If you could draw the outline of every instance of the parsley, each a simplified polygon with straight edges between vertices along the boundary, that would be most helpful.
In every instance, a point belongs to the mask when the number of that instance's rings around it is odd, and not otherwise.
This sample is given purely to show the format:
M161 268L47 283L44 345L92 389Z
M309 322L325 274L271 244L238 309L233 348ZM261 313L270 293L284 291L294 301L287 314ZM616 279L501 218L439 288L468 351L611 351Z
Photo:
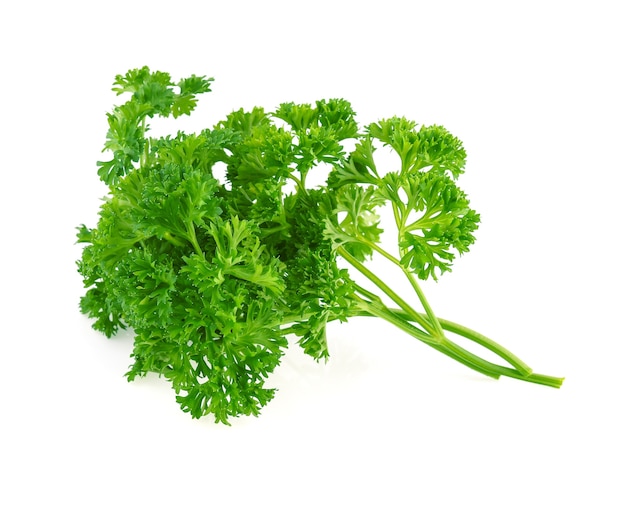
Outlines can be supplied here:
M105 150L111 159L98 163L100 177L109 187L96 228L78 227L78 242L85 244L78 266L87 290L80 302L80 310L95 320L93 327L110 337L121 328L131 327L136 335L128 380L154 372L170 380L182 410L197 418L210 414L222 424L239 415L257 415L276 393L264 383L279 363L291 333L306 353L317 360L329 358L326 329L329 322L357 316L379 317L462 364L491 377L505 376L555 387L561 386L562 379L533 373L529 367L503 347L475 331L436 317L418 283L449 271L455 257L468 251L480 219L455 181L464 169L466 154L460 141L441 126L422 126L398 116L359 128L350 104L342 99L322 100L312 104L283 103L272 113L259 108L235 111L213 127L196 133L154 138L147 136L150 118L189 115L197 105L197 95L210 91L211 78L192 76L173 84L169 74L143 68L116 77L113 90L129 99L109 113ZM413 286L421 311L402 298L366 264L374 256L398 268ZM398 248L395 254L382 248L379 208L390 207L395 222ZM477 343L501 358L506 366L487 361L449 339L452 333ZM376 164L375 150L383 146L394 150L400 159L399 170L383 173ZM323 166L331 169L325 186L310 188L306 176ZM340 257L371 281L372 287L361 286L338 261ZM212 172L219 163L226 167L226 180L220 182ZM382 301L382 294L393 302L392 307Z

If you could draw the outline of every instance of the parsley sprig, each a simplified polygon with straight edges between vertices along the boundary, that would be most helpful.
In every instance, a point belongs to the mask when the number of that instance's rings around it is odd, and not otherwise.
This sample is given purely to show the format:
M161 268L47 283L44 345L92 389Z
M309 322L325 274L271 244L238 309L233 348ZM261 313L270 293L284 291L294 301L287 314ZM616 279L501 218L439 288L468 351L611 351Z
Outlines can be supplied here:
M563 379L533 373L525 363L500 345L477 332L436 316L419 283L450 271L454 259L469 250L480 219L456 181L464 170L466 154L461 142L441 126L420 126L406 118L394 117L359 128L349 101L341 99L320 100L314 104L283 103L272 113L259 108L234 111L210 129L159 138L148 137L149 121L156 116L180 116L193 112L199 94L209 92L212 79L193 75L174 84L169 74L142 67L115 78L113 91L129 98L107 115L109 128L104 149L111 159L98 163L99 175L109 188L95 228L78 227L78 242L85 244L78 266L87 290L80 303L81 311L94 319L93 327L111 338L120 328L132 327L135 337L129 380L155 372L170 381L182 410L197 418L210 414L222 424L239 415L257 415L276 393L264 383L280 361L291 334L306 353L317 360L328 359L327 323L359 316L379 317L456 361L492 378L504 376L559 388ZM405 300L368 266L373 258L396 267L407 279L416 296L412 301ZM397 251L383 249L380 210L390 208L397 233ZM389 148L400 158L399 171L380 170L376 163L376 149ZM499 357L503 365L484 359L450 339L451 334L470 340ZM307 176L323 167L330 171L326 183L316 188L308 184ZM346 263L369 281L367 286L355 282ZM226 180L219 180L214 172L221 165L226 167Z

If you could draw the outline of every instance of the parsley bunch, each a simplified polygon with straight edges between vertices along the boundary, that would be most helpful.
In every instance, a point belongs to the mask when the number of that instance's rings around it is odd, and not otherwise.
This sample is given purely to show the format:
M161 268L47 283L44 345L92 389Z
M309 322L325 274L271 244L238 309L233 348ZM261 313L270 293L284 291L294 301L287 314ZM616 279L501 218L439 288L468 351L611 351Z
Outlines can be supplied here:
M151 72L146 66L116 77L113 90L129 98L107 115L109 128L104 150L110 153L110 160L98 163L100 178L108 185L109 193L101 207L96 228L78 227L78 241L85 244L78 267L87 289L80 303L80 310L95 320L93 327L111 338L120 328L132 327L135 337L129 380L154 372L170 380L182 410L197 418L210 414L222 424L239 415L257 415L276 393L264 383L280 361L291 333L305 352L317 360L329 358L326 329L329 322L357 316L378 316L462 364L491 377L505 376L555 387L561 386L562 379L533 373L529 367L503 347L475 331L435 316L418 282L449 272L454 257L468 251L480 219L455 181L464 169L466 154L460 141L441 126L422 126L398 116L359 128L350 104L342 99L321 100L313 104L283 103L272 113L259 108L234 111L210 129L159 138L148 137L150 118L187 115L195 108L198 94L209 92L212 79L193 75L174 84L166 72ZM416 309L366 265L373 255L395 266L408 280L422 309ZM398 247L394 254L381 246L380 207L390 207L395 221ZM449 339L452 333L477 343L501 358L506 366L487 361ZM376 164L375 150L387 146L399 156L399 170L382 172ZM321 167L331 167L325 186L307 186L307 175ZM362 287L338 261L340 257L372 283ZM226 179L221 182L213 172L221 165L226 167Z

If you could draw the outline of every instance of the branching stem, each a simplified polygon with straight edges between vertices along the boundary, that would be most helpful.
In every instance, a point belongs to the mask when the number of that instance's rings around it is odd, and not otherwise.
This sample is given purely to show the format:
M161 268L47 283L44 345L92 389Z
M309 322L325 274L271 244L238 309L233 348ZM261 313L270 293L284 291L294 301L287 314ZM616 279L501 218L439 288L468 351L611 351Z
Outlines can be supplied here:
M376 316L389 322L414 337L455 360L485 375L496 378L502 375L522 380L560 388L563 379L534 373L530 367L510 351L494 341L471 329L448 320L438 318L435 314L414 276L394 257L375 244L367 244L401 269L411 284L425 311L425 314L417 312L406 302L386 283L362 263L355 258L342 246L337 248L337 253L347 261L392 300L400 308L388 308L377 295L357 285L353 297L356 302L357 310L354 315ZM445 331L461 336L477 344L501 358L513 368L493 363L469 351L451 340L445 335ZM418 323L423 329L416 327L412 323ZM364 298L355 293L361 293Z
M411 316L412 320L419 323L429 333L433 334L433 329L427 318L417 312L381 279L363 264L355 258L342 246L337 248L338 255L340 255L375 285L407 314Z

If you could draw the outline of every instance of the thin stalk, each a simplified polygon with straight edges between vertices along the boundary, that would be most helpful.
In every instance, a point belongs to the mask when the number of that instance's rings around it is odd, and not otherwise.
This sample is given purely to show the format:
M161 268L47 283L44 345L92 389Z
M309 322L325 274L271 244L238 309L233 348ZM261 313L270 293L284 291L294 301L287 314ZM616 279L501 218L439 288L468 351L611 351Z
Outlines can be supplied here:
M366 302L360 305L366 315L378 317L389 322L415 338L434 348L440 352L468 367L476 371L493 378L498 378L502 373L493 370L490 363L484 360L477 361L474 356L467 352L458 352L458 349L453 349L441 344L438 339L426 333L412 325L404 318L385 307L382 307Z
M502 357L516 368L511 368L493 363L467 350L448 339L442 341L434 336L411 324L412 320L404 311L387 307L379 301L367 301L354 293L353 298L357 303L357 309L349 316L362 316L377 317L388 322L436 350L471 369L495 379L504 376L520 380L558 388L562 385L563 378L533 373L530 368L503 347L477 332L453 322L441 319L440 323L445 329L463 336L481 345ZM282 325L288 325L278 330L284 335L292 333L291 324L307 319L312 314L293 314L285 318ZM330 317L329 322L336 318Z
M403 267L402 269L418 297L421 303L425 310L429 320L432 324L437 334L441 339L445 339L444 332L439 319L435 314L417 281L413 275L407 269Z
M150 146L150 138L145 138L146 128L146 116L143 116L140 127L141 132L141 136L144 140L144 148L139 164L140 167L147 165L148 160L149 156Z
M298 191L302 191L305 193L307 193L304 183L305 177L304 173L301 179L295 176L291 173L289 173L286 177L294 181L298 189Z
M397 205L393 204L392 206L394 217L395 222L398 229L401 229L402 222L402 218L401 218L399 209L398 209Z
M443 329L468 339L478 344L492 352L503 359L510 364L522 374L532 374L532 368L510 351L499 344L478 332L454 322L440 318L438 320ZM407 315L395 309L390 309L402 316L407 317Z
M191 223L187 223L187 232L188 238L192 245L195 251L199 256L204 257L204 253L199 244L197 238L195 230L195 226Z
M379 246L375 243L365 239L360 239L359 241L364 244L368 246L395 265L400 268L403 268L400 261L394 256Z
M426 316L430 322L435 333L444 339L444 333L440 323L413 274L406 269L397 258L376 244L361 238L360 242L368 246L399 268L400 268L407 278L418 297L423 307L426 312Z
M365 296L368 299L373 302L381 303L382 305L382 301L379 296L360 286L355 284L354 287L355 291L360 294Z
M430 333L433 333L433 328L426 318L416 311L399 296L381 279L348 252L343 246L339 246L336 251L355 268L373 283L403 310L412 317L414 321L420 324L424 329Z
M523 373L517 370L492 363L464 349L455 343L448 340L444 345L446 349L465 357L470 360L478 366L483 366L494 374L502 375L521 380L558 388L562 385L563 379L555 377L532 373L528 374ZM430 345L440 351L438 345Z
M394 311L385 306L382 303L370 302L355 295L353 297L363 312L357 315L368 315L378 317L391 323L421 341L428 344L434 344L438 341L432 335L412 325L407 319L400 316L401 312Z
M362 311L353 315L379 317L393 324L415 338L425 343L440 352L474 370L493 378L503 376L557 388L561 386L564 379L552 376L532 373L527 365L523 370L515 368L510 368L490 362L467 350L446 338L443 342L433 338L429 334L426 339L423 332L409 323L411 319L403 312L396 309L378 307L373 304L360 303ZM452 331L458 331L465 336L480 344L486 343L492 348L498 351L498 355L509 358L513 356L509 351L501 352L503 348L497 344L491 345L492 341L485 337L475 340L478 333L450 321L440 320L443 326ZM518 363L524 363L516 357ZM405 324L400 323L403 319Z
M447 339L443 342L433 339L431 335L425 336L424 332L410 324L405 314L397 310L379 307L366 303L361 305L362 311L359 315L380 317L406 332L410 335L449 357L468 367L489 377L496 379L503 376L556 388L561 387L564 379L547 375L523 372L514 368L510 368L492 363L463 348L457 344Z

